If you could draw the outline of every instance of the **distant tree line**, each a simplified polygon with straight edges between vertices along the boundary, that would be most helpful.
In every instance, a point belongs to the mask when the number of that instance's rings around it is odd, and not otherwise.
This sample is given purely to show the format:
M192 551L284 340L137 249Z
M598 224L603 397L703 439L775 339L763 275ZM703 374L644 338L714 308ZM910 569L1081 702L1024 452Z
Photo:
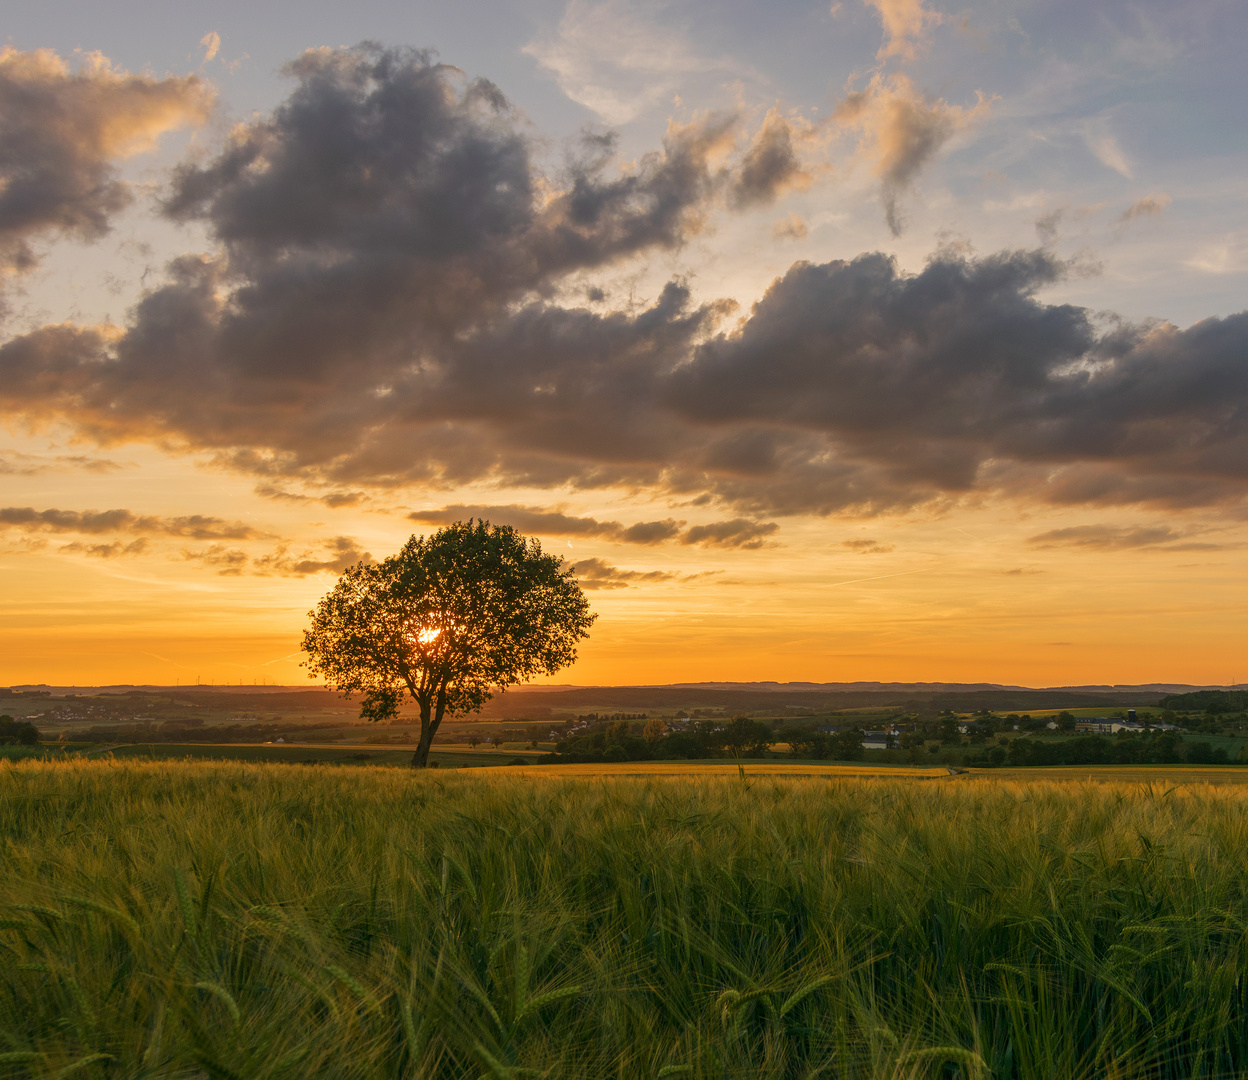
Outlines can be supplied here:
M205 725L198 720L188 722L176 720L157 723L138 723L114 725L98 725L70 732L66 738L74 742L117 743L182 743L189 742L208 743L261 742L279 737L307 742L326 742L338 740L342 734L342 724L326 723L266 723Z
M1248 691L1205 690L1184 694L1168 695L1161 700L1160 705L1164 709L1182 712L1204 712L1211 715L1248 712Z
M1213 748L1210 743L1202 741L1186 743L1177 732L1150 729L1139 733L1122 732L1112 737L1096 735L1060 741L1012 740L1007 747L995 746L980 755L968 759L966 764L986 767L1127 764L1143 765L1185 763L1194 764L1223 764L1228 761L1225 747Z
M641 725L621 720L610 723L600 723L583 732L557 741L554 752L539 759L544 763L594 763L673 759L701 759L764 756L775 740L771 725L740 715L724 724L699 719L670 731L664 721L652 719Z
M0 715L0 745L37 745L40 735L37 727L28 721L16 721L11 715Z

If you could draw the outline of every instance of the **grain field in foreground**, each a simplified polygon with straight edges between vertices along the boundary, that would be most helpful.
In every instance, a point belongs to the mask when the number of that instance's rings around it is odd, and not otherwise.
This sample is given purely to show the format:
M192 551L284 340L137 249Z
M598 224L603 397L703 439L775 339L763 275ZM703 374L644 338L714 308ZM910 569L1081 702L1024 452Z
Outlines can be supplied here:
M484 769L452 775L366 768L78 761L0 764L0 1073L23 1078L444 1078L847 1077L1185 1078L1242 1075L1248 1062L1248 790L1233 786L757 777L540 778Z

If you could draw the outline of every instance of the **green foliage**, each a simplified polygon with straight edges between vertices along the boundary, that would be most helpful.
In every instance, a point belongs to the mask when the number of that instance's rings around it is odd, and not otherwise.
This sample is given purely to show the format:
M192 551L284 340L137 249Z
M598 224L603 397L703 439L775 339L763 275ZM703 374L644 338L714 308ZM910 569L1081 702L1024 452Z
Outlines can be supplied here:
M825 732L812 727L797 729L787 732L785 736L790 748L790 754L795 757L823 760L856 761L864 757L862 742L865 733L857 727L835 732Z
M1186 743L1176 732L1150 729L1139 733L1123 732L1112 738L1094 735L1059 740L1013 739L1008 748L1008 765L1013 766L1126 765L1158 765L1185 762L1191 764L1227 764L1228 756L1225 745L1214 748L1207 742ZM967 764L997 766L1006 764L1007 756L1000 746L984 755L969 759Z
M7 715L0 715L0 745L10 745L33 746L37 745L39 740L39 733L37 727L28 721L15 721L13 716Z
M395 716L405 694L419 704L423 732L413 762L424 765L432 739L445 716L477 711L494 692L541 674L551 674L575 661L577 642L586 636L594 620L579 584L557 556L543 554L537 539L527 539L510 527L475 520L453 524L426 537L413 536L398 554L379 563L350 566L313 612L302 642L310 675L322 675L330 686L346 694L363 694L362 717L376 722Z
M670 732L665 732L666 725L659 721L631 725L625 720L598 723L579 734L559 741L554 752L542 760L547 763L594 763L614 761L639 761L657 759L701 759L731 757L764 757L774 741L772 730L768 724L738 715L726 724L708 720L698 720Z
M444 1078L842 1078L846 1080L1129 1078L1172 1080L1243 1075L1248 1062L1248 836L1243 789L1157 786L795 781L563 781L231 765L73 763L0 766L0 833L6 844L0 899L0 1063L15 1080L85 1077Z
M734 716L719 734L718 744L724 754L731 757L763 757L774 741L771 726L762 722L753 720L743 715Z
M1200 711L1213 715L1248 711L1248 691L1205 690L1184 694L1168 695L1159 702L1163 709L1191 712Z

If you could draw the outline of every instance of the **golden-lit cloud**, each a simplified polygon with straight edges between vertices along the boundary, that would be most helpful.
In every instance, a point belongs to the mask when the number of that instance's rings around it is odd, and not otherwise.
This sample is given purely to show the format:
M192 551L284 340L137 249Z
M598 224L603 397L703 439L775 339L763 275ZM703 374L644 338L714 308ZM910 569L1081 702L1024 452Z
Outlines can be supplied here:
M975 106L967 108L921 94L908 77L900 73L886 75L877 71L863 89L848 93L837 109L835 119L845 129L854 133L858 141L856 154L868 163L880 181L887 222L894 235L900 235L903 227L900 201L924 166L931 162L956 132L987 113L990 103L981 96Z
M131 189L116 175L115 162L151 149L162 134L177 128L201 124L209 115L214 100L210 88L195 76L158 78L117 70L99 52L82 55L75 70L52 50L22 51L8 46L0 50L0 273L30 270L38 259L31 242L48 232L92 241L108 231L110 217L130 203Z
M944 20L944 15L924 8L922 0L864 0L869 6L875 8L883 25L885 39L876 57L881 60L895 57L910 60L915 59L925 41L928 29Z
M203 46L205 51L203 59L203 63L207 63L213 60L219 54L221 43L221 39L220 34L215 31L211 31L202 37L199 44Z

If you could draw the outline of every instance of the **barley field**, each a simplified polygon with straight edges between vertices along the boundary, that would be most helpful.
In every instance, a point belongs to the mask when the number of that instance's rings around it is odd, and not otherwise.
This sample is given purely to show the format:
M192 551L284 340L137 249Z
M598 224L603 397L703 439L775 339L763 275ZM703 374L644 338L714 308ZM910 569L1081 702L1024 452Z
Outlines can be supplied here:
M1242 786L763 776L573 778L492 770L415 774L395 769L214 762L26 761L0 764L0 1074L20 1078L590 1078L1187 1078L1243 1075L1248 1059L1248 792Z

